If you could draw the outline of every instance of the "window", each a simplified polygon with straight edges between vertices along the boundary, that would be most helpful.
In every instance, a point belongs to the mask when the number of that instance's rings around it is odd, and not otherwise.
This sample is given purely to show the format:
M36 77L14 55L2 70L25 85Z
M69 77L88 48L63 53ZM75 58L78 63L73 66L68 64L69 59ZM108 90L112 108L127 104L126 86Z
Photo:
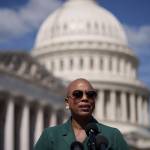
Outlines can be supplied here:
M67 29L67 26L66 22L63 26L64 31L68 30Z
M84 59L80 58L80 69L83 69L83 60Z
M87 22L87 30L89 31L91 29L91 25L90 22Z
M90 69L93 69L94 64L93 59L94 58L90 58Z
M64 64L63 60L60 60L60 70L63 70L64 68Z
M110 58L109 61L109 71L112 71L112 58Z
M120 59L118 59L117 66L117 72L120 72Z
M69 63L71 64L69 66L72 71L73 67L73 59L70 59Z
M101 57L99 60L99 66L100 70L103 70L103 59Z
M102 34L105 35L106 33L106 28L104 24L102 24Z

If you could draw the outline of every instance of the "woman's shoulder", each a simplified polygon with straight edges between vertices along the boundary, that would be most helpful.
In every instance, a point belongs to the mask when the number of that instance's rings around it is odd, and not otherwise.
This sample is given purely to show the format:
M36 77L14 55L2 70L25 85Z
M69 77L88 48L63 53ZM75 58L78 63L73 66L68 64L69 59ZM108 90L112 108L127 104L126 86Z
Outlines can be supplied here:
M113 134L113 135L116 134L121 134L119 130L120 129L118 129L114 127L109 126L102 123L97 123L98 127L100 132L107 134L110 134L108 135Z
M45 132L49 133L50 132L58 132L63 129L65 124L59 124L61 125L52 126L45 128Z
M49 136L55 136L60 135L63 131L64 133L64 131L66 128L66 123L64 123L59 125L53 126L51 126L44 129L44 132Z

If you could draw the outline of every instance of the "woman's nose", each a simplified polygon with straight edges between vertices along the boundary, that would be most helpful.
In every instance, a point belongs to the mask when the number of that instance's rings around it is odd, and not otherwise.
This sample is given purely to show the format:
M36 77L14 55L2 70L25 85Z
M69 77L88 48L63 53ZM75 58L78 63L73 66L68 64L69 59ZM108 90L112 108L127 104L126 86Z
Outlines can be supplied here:
M88 101L88 98L85 92L84 91L82 98L83 101Z

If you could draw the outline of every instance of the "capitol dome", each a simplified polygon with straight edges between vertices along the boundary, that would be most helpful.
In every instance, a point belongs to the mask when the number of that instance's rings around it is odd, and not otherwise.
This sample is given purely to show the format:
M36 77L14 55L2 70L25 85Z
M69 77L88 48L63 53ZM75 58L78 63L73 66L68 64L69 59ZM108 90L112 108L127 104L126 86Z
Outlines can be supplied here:
M129 79L135 79L135 80L131 80L132 84L140 84L136 79L136 69L138 65L138 61L135 55L132 50L128 48L127 39L124 31L121 25L114 15L102 7L98 5L95 0L68 0L59 8L51 14L47 18L42 25L38 33L32 53L43 64L58 77L65 79L69 72L73 75L69 76L69 80L71 80L78 76L86 78L89 78L94 81L98 79L99 80L117 82L123 80L128 83ZM117 54L118 59L115 65L116 70L112 72L113 65L112 61L116 61L111 58L107 58L111 61L105 62L104 56L108 54L113 56ZM121 64L120 68L123 69L118 76L117 72L117 67ZM110 73L106 71L106 65L109 63ZM84 67L86 61L90 67ZM97 66L94 70L92 66L96 64ZM123 54L126 58L122 61ZM80 63L75 65L75 61ZM124 66L127 64L126 69ZM79 52L77 55L77 51ZM101 70L103 67L103 71ZM128 80L124 80L125 78Z
M35 47L37 48L45 46L52 44L70 42L74 42L72 41L77 40L83 42L88 40L89 41L111 43L122 45L127 45L127 39L123 29L116 17L104 8L98 6L94 0L70 0L61 7L58 9L46 19L40 29L36 40Z

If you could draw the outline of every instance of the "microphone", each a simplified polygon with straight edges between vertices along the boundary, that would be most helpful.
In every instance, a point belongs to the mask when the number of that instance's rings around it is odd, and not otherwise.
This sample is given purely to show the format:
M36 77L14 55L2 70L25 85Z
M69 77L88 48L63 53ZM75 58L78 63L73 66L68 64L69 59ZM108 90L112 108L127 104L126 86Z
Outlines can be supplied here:
M83 144L78 141L75 141L71 144L70 149L73 150L84 150Z
M88 123L86 127L85 126L85 131L87 135L87 136L94 135L96 136L99 132L98 133L98 128L96 124L94 123Z
M85 131L88 137L89 137L87 145L88 145L88 149L91 150L96 150L96 137L95 139L96 135L100 132L98 132L98 128L96 124L94 123L88 123L85 129Z
M106 150L107 146L108 146L108 142L107 138L102 135L98 134L96 137L96 150Z

